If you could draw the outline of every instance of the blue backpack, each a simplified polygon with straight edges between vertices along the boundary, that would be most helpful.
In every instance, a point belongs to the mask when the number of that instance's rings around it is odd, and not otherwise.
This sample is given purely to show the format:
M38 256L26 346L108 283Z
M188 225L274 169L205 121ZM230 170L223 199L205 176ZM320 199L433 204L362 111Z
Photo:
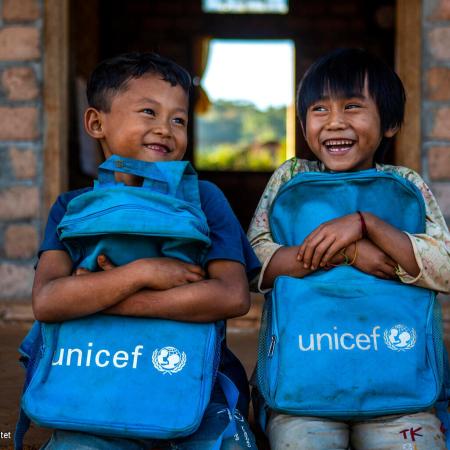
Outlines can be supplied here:
M51 324L36 322L20 349L27 372L21 414L15 437L16 448L21 448L24 434L31 420L41 426L121 437L166 439L190 435L199 427L216 379L223 388L231 413L230 423L213 447L219 449L223 438L230 437L235 433L234 414L238 393L232 382L218 370L224 331L224 323L191 323L149 318L140 318L95 314L84 318ZM187 161L149 163L113 156L99 167L99 179L93 190L76 197L69 203L66 214L58 227L59 237L66 246L76 267L84 267L92 271L98 270L96 258L104 252L116 266L144 257L166 256L201 265L210 242L207 221L201 209L196 174ZM140 176L144 178L143 187L129 187L115 181L113 172L123 172Z
M435 406L446 429L450 427L446 410L450 391L447 358L442 336L441 310L433 291L371 276L350 266L340 266L327 271L320 270L303 278L278 276L271 292L266 295L259 345L257 372L257 385L265 403L259 418L264 427L267 408L291 415L312 416L347 420L416 412ZM399 176L370 169L355 173L300 173L282 186L274 201L270 213L270 227L275 241L286 246L298 245L323 222L360 210L370 212L399 229L411 233L419 233L425 231L425 208L423 198L416 186Z

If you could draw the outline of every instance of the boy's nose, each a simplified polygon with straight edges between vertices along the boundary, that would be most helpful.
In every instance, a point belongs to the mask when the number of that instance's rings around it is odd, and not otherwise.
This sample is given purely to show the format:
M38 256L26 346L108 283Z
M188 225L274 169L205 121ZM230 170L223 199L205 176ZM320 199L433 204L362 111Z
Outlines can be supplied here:
M154 123L152 131L156 134L166 136L170 135L170 125L164 121L161 121L157 123Z

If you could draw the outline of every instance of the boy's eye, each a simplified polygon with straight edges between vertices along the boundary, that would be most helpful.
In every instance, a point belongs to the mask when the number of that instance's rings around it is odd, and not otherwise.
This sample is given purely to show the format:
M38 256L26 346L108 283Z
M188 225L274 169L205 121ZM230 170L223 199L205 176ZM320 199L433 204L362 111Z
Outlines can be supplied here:
M153 109L149 108L146 108L142 110L143 113L151 115L155 115L155 113Z

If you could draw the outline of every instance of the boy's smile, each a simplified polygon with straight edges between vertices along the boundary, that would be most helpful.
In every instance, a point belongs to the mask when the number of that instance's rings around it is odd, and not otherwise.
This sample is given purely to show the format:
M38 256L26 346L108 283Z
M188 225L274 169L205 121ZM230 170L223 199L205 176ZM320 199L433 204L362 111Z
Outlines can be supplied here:
M86 128L93 137L99 140L106 158L114 154L135 159L151 162L181 160L186 150L187 144L188 96L180 85L173 86L156 74L147 74L139 78L134 78L128 81L125 88L111 97L111 106L108 112L98 111L93 108L88 109L86 116ZM126 176L117 174L117 178L127 183Z
M317 158L322 161L327 169L333 171L355 171L373 168L375 153L379 146L383 137L392 137L396 130L388 130L384 135L381 131L380 119L376 103L368 93L367 81L363 93L355 94L351 97L325 96L312 104L307 111L305 137L310 148Z

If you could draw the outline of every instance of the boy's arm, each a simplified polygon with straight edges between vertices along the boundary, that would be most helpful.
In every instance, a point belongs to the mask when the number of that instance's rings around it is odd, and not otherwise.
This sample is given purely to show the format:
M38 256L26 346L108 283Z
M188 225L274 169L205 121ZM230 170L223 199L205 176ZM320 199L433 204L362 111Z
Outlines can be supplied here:
M113 270L90 273L80 276L72 276L72 262L68 254L61 250L50 250L42 252L36 271L32 294L33 308L36 319L49 322L67 320L88 315L102 311L129 297L136 292L144 288L159 289L166 289L183 284L203 279L204 274L201 268L178 260L166 258L154 258L138 260Z
M241 263L228 260L213 260L207 265L208 279L191 283L165 290L158 291L145 289L135 293L105 311L106 313L122 315L154 317L175 320L194 322L209 322L239 316L248 312L250 305L250 296L247 279L244 267ZM112 266L102 265L106 273L111 270Z

